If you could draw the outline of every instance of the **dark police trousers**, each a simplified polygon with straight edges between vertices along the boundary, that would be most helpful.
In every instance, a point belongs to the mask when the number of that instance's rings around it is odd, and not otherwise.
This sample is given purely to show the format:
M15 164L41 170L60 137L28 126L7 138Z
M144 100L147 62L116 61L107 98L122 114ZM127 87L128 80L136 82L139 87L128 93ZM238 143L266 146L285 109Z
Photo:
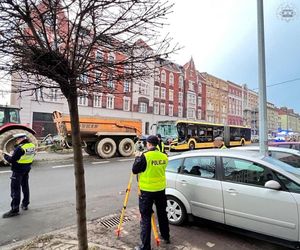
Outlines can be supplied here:
M167 205L166 195L165 194L165 190L162 191L152 192L141 191L141 195L139 197L139 207L141 215L141 220L140 224L141 228L141 242L142 240L141 250L151 250L151 217L153 212L152 207L154 202L156 206L157 218L158 216L159 227L162 238L167 239L170 237L169 232L169 227L166 209Z
M28 206L29 202L29 186L28 182L29 176L29 171L31 170L29 170L23 173L13 172L11 178L11 199L12 197L11 205L11 209L14 211L18 212L19 210L20 203L21 199L21 189L22 187L23 196L22 205L24 206Z

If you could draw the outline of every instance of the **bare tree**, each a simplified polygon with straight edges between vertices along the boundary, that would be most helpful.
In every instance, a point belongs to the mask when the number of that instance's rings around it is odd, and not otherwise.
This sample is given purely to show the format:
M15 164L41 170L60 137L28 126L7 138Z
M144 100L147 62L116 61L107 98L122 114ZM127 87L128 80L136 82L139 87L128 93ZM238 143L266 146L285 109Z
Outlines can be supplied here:
M0 44L1 68L7 70L13 75L19 74L18 81L13 90L20 92L45 88L59 88L67 100L71 116L72 142L74 153L74 165L76 192L76 202L79 249L88 249L86 222L86 200L84 170L82 154L77 99L81 93L90 93L94 91L103 93L117 92L118 88L109 84L112 80L121 86L126 79L146 79L154 71L149 65L153 64L157 58L166 56L176 50L177 46L171 47L169 37L160 38L160 32L172 7L167 1L153 0L0 0ZM114 53L118 58L111 57ZM10 60L3 60L9 56Z

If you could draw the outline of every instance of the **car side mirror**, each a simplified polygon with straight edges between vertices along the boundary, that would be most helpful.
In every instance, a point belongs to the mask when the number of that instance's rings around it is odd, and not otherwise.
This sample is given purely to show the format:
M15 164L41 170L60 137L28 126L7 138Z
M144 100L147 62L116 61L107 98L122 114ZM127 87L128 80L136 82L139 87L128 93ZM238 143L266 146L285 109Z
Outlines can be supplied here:
M281 185L276 181L274 180L270 180L266 182L264 186L265 187L270 189L279 190L281 189Z

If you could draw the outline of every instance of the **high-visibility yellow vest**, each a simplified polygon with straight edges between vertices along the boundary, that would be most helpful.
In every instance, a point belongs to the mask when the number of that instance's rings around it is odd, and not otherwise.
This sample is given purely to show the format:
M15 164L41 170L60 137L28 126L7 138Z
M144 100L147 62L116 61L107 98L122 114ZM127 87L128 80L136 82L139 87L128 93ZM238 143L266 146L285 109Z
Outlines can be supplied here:
M156 146L156 147L160 152L164 152L164 148L165 146L163 142L161 140L160 144L161 142L161 149L159 145Z
M165 154L156 150L154 151L149 151L145 153L144 154L147 164L146 170L139 175L139 185L141 190L144 191L155 192L164 190L166 187L166 183L165 170L167 166L168 162L168 158Z
M228 148L224 145L219 149L226 149Z
M17 162L17 163L22 164L29 164L33 162L35 154L35 145L32 143L25 143L25 144L21 146L22 150L25 152Z

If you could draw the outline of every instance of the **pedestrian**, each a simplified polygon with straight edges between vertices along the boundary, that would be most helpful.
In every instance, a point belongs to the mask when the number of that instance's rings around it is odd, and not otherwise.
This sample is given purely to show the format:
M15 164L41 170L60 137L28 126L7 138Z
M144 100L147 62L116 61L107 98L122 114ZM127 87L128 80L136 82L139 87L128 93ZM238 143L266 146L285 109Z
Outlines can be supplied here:
M216 148L223 149L227 149L227 147L225 145L222 137L219 136L215 138L214 141L214 147Z
M4 159L11 164L12 175L11 176L11 199L12 197L11 206L11 210L3 214L3 218L7 218L19 215L19 209L21 198L21 188L23 193L23 198L21 206L22 210L27 210L29 203L29 181L28 183L30 168L31 170L31 165L34 159L35 153L35 145L28 140L26 134L20 133L13 136L16 140L16 144L15 149L12 155L4 153Z
M166 154L164 142L162 141L161 134L157 134L156 137L157 135L158 141L157 149L161 152Z
M167 207L167 200L165 192L166 184L166 180L165 171L168 161L167 155L159 151L157 148L159 142L157 136L152 135L147 138L146 142L147 152L145 152L140 156L136 158L132 168L133 174L139 174L139 186L140 190L139 201L139 208L141 216L141 220L140 224L141 228L141 232L140 236L141 240L141 245L134 248L137 250L151 250L151 218L153 211L153 203L155 203L160 231L161 236L166 244L170 244L170 236L169 227L166 209Z

